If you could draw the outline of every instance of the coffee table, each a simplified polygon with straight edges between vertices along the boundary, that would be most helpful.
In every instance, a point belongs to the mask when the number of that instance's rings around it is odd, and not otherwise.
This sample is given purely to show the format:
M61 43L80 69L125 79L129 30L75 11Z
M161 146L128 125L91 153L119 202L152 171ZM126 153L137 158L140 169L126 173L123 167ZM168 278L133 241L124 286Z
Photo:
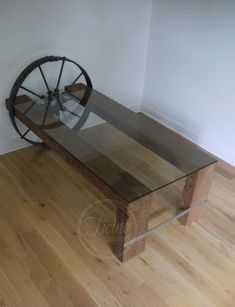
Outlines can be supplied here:
M114 254L123 262L144 251L146 237L158 228L163 226L177 219L184 225L190 225L202 215L202 210L207 199L217 159L176 133L141 113L136 113L94 89L93 90L88 75L85 83L74 82L64 88L64 91L59 93L58 86L66 58L57 58L62 61L59 79L54 93L48 91L48 97L40 96L21 86L24 90L33 95L17 95L14 99L14 110L12 106L12 99L7 99L6 103L12 117L16 118L29 128L20 136L24 138L32 131L40 140L29 141L34 144L40 144L41 140L58 153L75 167L110 200L116 207L116 237L114 249ZM150 212L155 192L181 180L185 180L180 204L171 216L160 223L149 227ZM47 57L43 62L54 61L55 57ZM40 71L48 89L49 88L40 65ZM13 125L17 126L14 118Z

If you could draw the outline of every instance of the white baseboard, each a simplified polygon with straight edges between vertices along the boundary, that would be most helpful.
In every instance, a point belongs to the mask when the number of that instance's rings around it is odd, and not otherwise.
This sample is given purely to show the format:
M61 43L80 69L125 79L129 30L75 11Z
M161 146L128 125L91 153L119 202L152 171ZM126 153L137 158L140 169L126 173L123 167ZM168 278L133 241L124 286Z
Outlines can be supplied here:
M0 144L0 155L1 155L14 151L30 146L32 146L31 145L23 140L19 137L18 138L10 139L11 140L1 141Z
M136 113L141 112L142 108L141 105L135 105L127 108L131 109L130 110Z
M235 152L230 152L223 148L217 144L212 143L208 144L202 144L198 141L198 137L191 131L180 125L174 121L167 117L159 113L151 108L147 106L142 105L141 110L143 113L156 120L162 124L175 131L176 132L202 148L223 160L228 163L234 166L235 166Z

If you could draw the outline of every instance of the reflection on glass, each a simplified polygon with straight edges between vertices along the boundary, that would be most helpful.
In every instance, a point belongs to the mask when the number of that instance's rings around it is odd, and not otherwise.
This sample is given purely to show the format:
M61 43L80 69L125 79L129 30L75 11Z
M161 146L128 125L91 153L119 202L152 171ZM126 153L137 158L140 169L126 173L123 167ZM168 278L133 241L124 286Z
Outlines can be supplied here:
M50 100L46 99L40 99L33 101L29 98L16 105L16 109L44 131L50 137L74 156L124 199L130 202L170 184L204 167L216 162L216 160L188 141L156 122L141 114L137 114L95 90L88 89L83 86L81 90L70 93L66 92L61 95Z
M151 230L165 222L171 219L183 211L180 207L181 197L185 182L185 179L182 179L157 191L153 193L153 198L150 215L149 224L149 230Z

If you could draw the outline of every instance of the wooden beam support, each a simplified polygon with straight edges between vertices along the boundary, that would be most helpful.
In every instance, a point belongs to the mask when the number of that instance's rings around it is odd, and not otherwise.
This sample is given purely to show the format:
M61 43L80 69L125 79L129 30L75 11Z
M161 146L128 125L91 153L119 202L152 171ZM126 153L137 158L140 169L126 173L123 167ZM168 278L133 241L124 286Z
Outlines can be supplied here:
M148 225L151 205L152 196L151 194L129 204L128 203L127 212L125 213L117 207L117 228L116 239L114 248L114 252L117 258L122 262L124 262L133 257L144 251L145 247L145 242L146 238L144 238L132 243L130 241L146 233L148 229ZM130 242L130 244L127 243Z
M212 180L213 174L215 170L215 163L201 170L186 177L184 189L182 195L181 204L181 208L184 209L193 208L190 212L179 219L180 222L184 225L190 225L197 220L202 217L204 208L203 204L207 201L208 195Z

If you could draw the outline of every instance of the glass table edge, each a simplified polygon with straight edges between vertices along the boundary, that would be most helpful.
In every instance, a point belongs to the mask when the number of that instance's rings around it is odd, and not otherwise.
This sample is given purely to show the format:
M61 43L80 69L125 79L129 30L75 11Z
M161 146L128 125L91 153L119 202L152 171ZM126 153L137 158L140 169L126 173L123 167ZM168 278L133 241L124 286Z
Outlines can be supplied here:
M216 160L205 166L203 166L200 168L182 176L168 183L161 186L160 186L152 191L145 193L141 196L136 198L132 198L134 199L128 202L134 202L142 198L152 194L168 186L186 178L198 172L211 166L215 164L216 165L219 161L219 159L216 159Z
M64 152L65 151L80 163L86 168L88 172L92 173L96 178L102 182L111 190L121 198L125 202L128 204L139 200L140 199L152 194L176 182L188 177L189 176L200 171L201 170L206 168L214 164L217 164L219 160L218 158L209 153L205 153L209 156L214 160L210 163L190 172L179 177L165 184L159 186L155 189L153 189L139 196L128 198L123 195L116 190L106 182L103 178L99 177L96 173L74 155L70 152L61 144L50 136L47 132L46 129L43 129L32 121L31 119L23 114L18 110L21 114L21 116L23 116L27 118L27 120L31 122L31 124L35 126L39 129L49 138L59 146L63 148ZM199 148L202 150L204 149Z

